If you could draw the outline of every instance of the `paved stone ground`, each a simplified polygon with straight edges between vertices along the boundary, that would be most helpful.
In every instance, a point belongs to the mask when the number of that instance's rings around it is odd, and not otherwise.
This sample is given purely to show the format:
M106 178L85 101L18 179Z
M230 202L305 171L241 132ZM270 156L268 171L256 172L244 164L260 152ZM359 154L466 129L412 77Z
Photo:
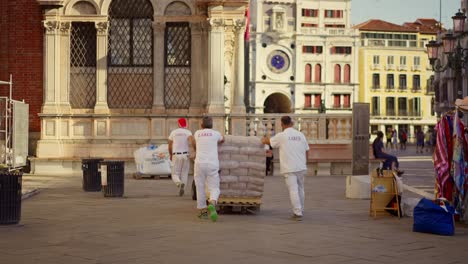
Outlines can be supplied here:
M171 180L142 180L126 179L125 198L104 198L102 193L86 193L81 190L81 176L43 176L32 175L24 177L24 188L39 187L41 192L23 202L23 213L20 225L10 226L0 226L0 263L45 263L49 264L104 263L276 263L467 263L468 226L458 224L455 237L447 237L412 232L412 219L387 216L374 219L368 216L369 200L348 200L344 198L345 176L317 177L307 177L305 189L306 193L305 216L303 222L293 222L287 218L291 215L287 191L281 176L267 176L262 208L258 215L220 215L219 221L214 223L196 218L195 202L189 196L177 197L175 188ZM424 156L400 153L406 183L423 186L433 184L431 162Z

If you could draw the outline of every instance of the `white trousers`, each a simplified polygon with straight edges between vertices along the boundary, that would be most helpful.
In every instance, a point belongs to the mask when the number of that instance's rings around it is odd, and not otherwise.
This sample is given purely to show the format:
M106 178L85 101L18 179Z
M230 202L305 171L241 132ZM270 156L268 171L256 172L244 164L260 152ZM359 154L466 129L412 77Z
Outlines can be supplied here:
M304 199L305 195L304 190L304 178L306 174L306 171L298 171L300 172L284 173L285 181L289 191L290 201L293 209L293 213L302 217L304 209Z
M180 154L176 155L172 155L172 165L171 176L173 181L178 185L182 183L183 183L187 185L188 174L190 165L190 161L187 154Z
M206 199L205 186L206 186L210 196L209 198L210 202L212 200L217 201L219 197L220 193L220 188L219 167L209 164L200 163L195 163L194 172L194 180L196 185L197 199L197 208L202 209L207 208Z

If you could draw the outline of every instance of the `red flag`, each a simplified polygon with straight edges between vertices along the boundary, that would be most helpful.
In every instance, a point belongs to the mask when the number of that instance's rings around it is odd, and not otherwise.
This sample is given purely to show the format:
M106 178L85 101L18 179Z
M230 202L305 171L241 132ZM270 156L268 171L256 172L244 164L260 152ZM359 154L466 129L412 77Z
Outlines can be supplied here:
M246 10L245 14L246 18L246 25L245 36L244 36L246 41L248 41L250 37L249 35L249 31L250 17L249 7L247 7Z

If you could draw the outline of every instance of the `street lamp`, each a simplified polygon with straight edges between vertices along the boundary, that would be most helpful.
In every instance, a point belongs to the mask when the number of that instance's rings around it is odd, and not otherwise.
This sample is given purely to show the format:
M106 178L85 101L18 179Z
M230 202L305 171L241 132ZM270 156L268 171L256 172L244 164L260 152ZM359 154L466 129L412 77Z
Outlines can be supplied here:
M429 59L433 71L438 73L443 72L449 69L453 70L455 79L456 95L457 98L462 98L463 93L461 81L462 71L468 64L468 49L461 46L461 42L460 39L465 35L464 29L466 17L460 10L452 17L453 21L453 32L447 32L442 38L442 43L432 40L426 45ZM444 52L446 59L446 64L442 65L441 58L438 57L440 51Z

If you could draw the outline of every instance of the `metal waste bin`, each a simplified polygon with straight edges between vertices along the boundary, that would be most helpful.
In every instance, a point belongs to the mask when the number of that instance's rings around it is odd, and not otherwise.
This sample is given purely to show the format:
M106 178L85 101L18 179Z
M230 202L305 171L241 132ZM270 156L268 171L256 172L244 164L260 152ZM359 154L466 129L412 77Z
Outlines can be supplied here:
M91 192L96 192L101 191L101 174L98 169L99 165L99 163L104 160L99 158L98 158L95 158L91 159L82 159L82 168L83 174L82 187L84 191Z
M101 179L102 185L102 190L104 194L104 197L122 197L124 192L124 161L101 161L100 164Z
M23 172L12 172L4 171L0 173L0 224L15 224L19 223L21 216L22 179Z

